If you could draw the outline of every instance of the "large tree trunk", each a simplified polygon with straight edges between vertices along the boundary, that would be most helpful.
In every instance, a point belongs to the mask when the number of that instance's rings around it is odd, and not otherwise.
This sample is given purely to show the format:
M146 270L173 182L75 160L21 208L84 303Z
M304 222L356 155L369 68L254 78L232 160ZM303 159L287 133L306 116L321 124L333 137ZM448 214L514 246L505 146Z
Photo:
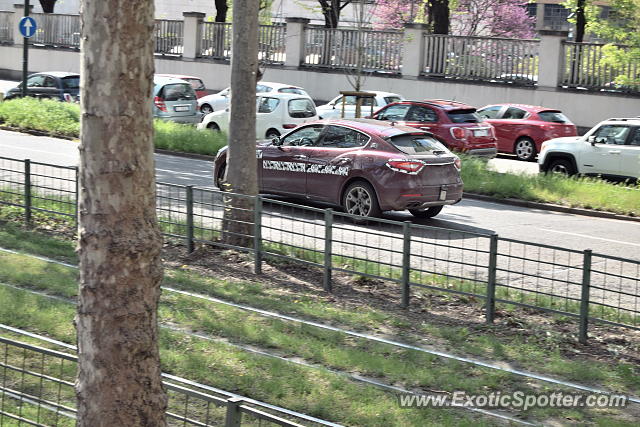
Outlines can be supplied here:
M258 195L256 152L256 100L255 95L258 65L258 2L254 0L235 0L233 8L233 36L231 66L231 91L229 137L227 157L226 186L228 191L248 195ZM223 229L225 242L236 246L247 247L251 246L253 231L253 200L230 195L225 197L225 205Z
M228 9L227 0L215 0L215 5L216 11L215 22L226 22L226 18Z
M449 0L428 0L427 6L428 14L428 22L433 26L433 34L449 34L449 13L450 15L449 6Z
M154 69L153 48L154 7L153 0L128 1L124 0L84 0L82 4L81 89L82 112L80 158L79 232L80 286L77 317L79 370L76 388L78 404L78 427L112 426L164 426L167 399L162 387L158 345L157 311L162 273L160 255L161 237L156 220L151 95Z

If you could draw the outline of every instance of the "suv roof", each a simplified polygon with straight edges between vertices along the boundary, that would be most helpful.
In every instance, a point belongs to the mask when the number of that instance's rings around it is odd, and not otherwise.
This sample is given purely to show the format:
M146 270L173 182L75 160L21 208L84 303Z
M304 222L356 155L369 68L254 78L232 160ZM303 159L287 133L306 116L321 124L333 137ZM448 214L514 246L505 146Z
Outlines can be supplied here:
M30 74L29 77L35 75L49 75L55 77L61 78L68 77L78 77L81 75L80 74L72 72L56 71L48 71L44 72L41 72Z
M440 108L445 110L468 109L475 109L475 107L458 101L438 99L432 100L407 100L399 101L399 103L417 103L426 104Z
M633 122L632 124L636 125L640 125L640 115L639 117L633 118L610 118L602 122Z
M319 123L343 125L349 127L366 131L370 133L375 134L382 138L385 138L401 134L409 133L431 135L431 133L429 132L422 131L412 127L400 125L395 122L380 121L373 119L355 118L357 119L333 119L325 120Z

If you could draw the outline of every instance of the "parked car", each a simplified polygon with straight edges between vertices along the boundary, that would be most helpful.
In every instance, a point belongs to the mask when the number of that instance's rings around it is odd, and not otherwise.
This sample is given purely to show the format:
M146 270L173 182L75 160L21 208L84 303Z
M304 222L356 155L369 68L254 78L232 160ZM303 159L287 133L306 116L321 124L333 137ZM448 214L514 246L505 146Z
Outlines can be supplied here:
M600 175L612 178L637 180L640 176L640 118L614 118L602 122L595 126L583 136L566 137L553 139L543 143L538 160L540 172L555 172L570 175L578 174L585 175Z
M76 102L79 98L80 86L80 75L76 73L51 71L53 72L44 72L32 74L27 78L27 95L31 97L51 99ZM5 99L17 98L22 96L22 82L20 82L17 87L10 89L5 95Z
M518 104L496 104L486 106L478 110L478 114L487 122L494 126L497 139L498 151L504 153L515 154L518 159L526 161L534 160L535 156L539 153L542 142L554 138L577 135L577 128L560 110L537 106Z
M195 124L201 121L202 115L198 112L197 107L196 95L194 90L190 83L180 79L154 76L153 101L153 116L158 119L178 122Z
M387 92L375 91L364 91L375 94L375 98L365 98L362 103L361 112L363 117L368 116L373 112L385 105L405 99L402 95ZM335 98L328 103L317 107L318 114L321 119L338 119L342 117L343 94ZM344 118L355 118L356 104L356 96L346 96L344 99Z
M401 210L407 209L416 217L424 218L436 216L445 205L455 204L461 200L463 185L460 175L460 160L440 143L429 133L411 128L373 120L356 119L352 120L320 121L302 126L282 137L257 146L258 172L261 193L275 194L318 201L340 206L348 213L368 217L379 216L382 211ZM214 176L219 187L223 181L226 168L226 149L222 148L214 161Z
M183 80L189 82L192 86L196 94L197 98L201 98L209 94L208 93L203 81L197 77L187 75L175 74L157 74L154 76L161 77L165 77L178 79Z
M198 100L198 105L200 110L204 115L214 111L219 111L223 110L229 106L230 98L230 88L227 88L217 93L203 97ZM308 96L307 92L302 88L286 84L270 82L261 82L256 85L256 93L288 93Z
M272 93L261 93L256 96L257 107L256 122L256 134L258 139L271 139L277 137L302 124L318 118L313 100L307 95L274 92ZM230 115L229 108L222 111L216 111L206 115L197 128L201 129L209 129L215 131L228 131Z
M424 101L403 101L392 103L374 113L372 117L377 120L388 121L430 132L449 149L479 156L494 157L497 152L495 133L492 125L484 121L477 113L474 107L456 101L440 100L426 100Z

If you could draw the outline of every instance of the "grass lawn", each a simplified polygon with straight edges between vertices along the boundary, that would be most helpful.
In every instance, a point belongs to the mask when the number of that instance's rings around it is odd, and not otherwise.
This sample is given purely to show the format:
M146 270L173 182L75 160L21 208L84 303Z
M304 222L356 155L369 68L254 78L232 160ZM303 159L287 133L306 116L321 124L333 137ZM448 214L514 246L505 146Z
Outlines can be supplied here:
M465 390L470 392L518 390L548 390L550 386L544 383L529 383L509 374L443 359L435 356L356 338L341 333L265 317L202 298L196 298L164 291L160 311L161 322L181 330L163 330L161 337L163 365L165 371L316 416L353 425L477 425L478 419L470 413L447 410L399 410L392 395L373 387L354 383L343 376L244 352L230 345L187 335L186 331L196 331L217 340L257 347L284 357L291 357L349 374L354 373L412 390ZM365 305L354 311L313 291L280 289L253 281L220 280L183 266L166 269L164 285L292 315L362 331L385 331L405 340L434 340L462 354L477 355L584 383L601 385L614 391L638 395L640 387L637 365L580 360L564 353L561 348L562 337L549 336L543 340L532 339L530 335L501 336L494 334L495 327L476 328L444 327L435 324L409 325L402 315ZM0 281L25 289L0 288L0 301L12 301L11 308L0 309L0 322L46 334L67 342L75 342L71 321L75 307L68 303L52 300L26 292L27 288L72 299L76 292L76 270L23 256L0 254ZM0 247L12 247L74 262L72 244L6 226L0 234ZM537 408L525 414L538 421L570 418L579 422L607 423L611 416L624 425L626 419L623 413Z

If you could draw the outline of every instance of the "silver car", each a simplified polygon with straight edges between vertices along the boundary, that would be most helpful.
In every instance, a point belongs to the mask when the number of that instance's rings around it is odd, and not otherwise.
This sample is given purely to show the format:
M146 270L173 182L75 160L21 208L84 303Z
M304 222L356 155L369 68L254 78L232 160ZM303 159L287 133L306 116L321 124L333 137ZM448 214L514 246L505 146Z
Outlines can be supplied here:
M197 104L197 98L194 89L190 83L179 79L154 76L153 101L153 115L155 118L177 122L195 124L201 122L202 114L198 111Z

